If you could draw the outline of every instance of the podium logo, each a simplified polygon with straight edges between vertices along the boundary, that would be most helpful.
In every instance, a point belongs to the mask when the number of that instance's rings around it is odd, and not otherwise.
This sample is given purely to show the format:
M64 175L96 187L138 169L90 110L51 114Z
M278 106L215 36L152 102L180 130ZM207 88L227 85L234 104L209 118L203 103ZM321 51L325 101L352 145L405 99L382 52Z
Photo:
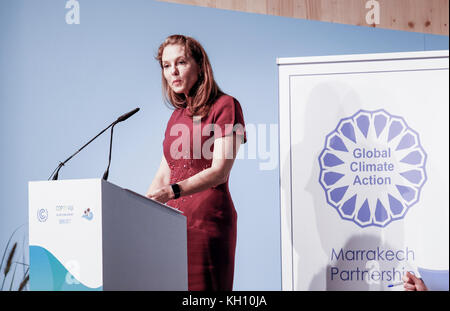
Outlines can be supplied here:
M39 209L37 213L37 217L40 222L45 222L48 218L48 213L47 209L46 209L42 208L44 209Z
M89 209L91 208L89 208L85 210L82 216L84 218L90 221L91 220L93 219L93 212Z
M369 111L361 110L352 116L341 120L335 130L326 136L325 145L319 157L320 173L319 182L325 191L327 203L337 210L342 219L349 220L361 227L373 226L384 227L394 220L402 219L406 214L409 208L419 201L421 189L426 181L425 165L427 156L420 143L418 133L409 127L402 117L391 115L384 110Z

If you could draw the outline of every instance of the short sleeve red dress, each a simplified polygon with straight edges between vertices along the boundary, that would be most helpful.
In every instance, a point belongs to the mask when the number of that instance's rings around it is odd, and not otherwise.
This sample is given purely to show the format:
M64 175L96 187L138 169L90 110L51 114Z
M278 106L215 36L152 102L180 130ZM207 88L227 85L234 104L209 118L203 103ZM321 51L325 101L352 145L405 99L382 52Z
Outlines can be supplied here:
M227 181L222 184L191 195L168 201L166 204L183 212L187 219L188 282L189 291L212 290L232 290L234 271L236 239L237 216L230 193ZM202 118L192 116L186 107L174 110L168 122L163 143L163 152L171 171L170 183L176 183L186 179L210 167L212 163L212 152L214 148L214 139L235 133L240 136L242 143L246 142L245 124L241 107L236 99L228 95L221 95L212 106L208 115Z

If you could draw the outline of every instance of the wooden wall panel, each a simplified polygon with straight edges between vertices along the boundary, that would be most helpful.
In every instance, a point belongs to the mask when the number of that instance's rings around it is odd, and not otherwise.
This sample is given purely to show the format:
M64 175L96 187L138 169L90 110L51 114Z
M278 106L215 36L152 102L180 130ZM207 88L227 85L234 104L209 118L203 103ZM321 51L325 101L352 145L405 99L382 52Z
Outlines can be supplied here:
M437 34L444 35L449 35L448 23L449 19L449 0L378 0L380 7L380 24L367 25L366 20L366 15L369 10L365 7L367 0L158 0L160 1L240 11L315 20L321 21L372 27Z

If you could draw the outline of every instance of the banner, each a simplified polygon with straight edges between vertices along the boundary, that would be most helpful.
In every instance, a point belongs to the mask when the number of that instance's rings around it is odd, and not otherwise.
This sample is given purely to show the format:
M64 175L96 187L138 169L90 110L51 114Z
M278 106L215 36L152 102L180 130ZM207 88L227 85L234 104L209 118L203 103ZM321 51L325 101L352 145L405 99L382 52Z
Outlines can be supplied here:
M448 190L449 142L449 122L448 51L356 55L279 59L280 103L280 153L283 290L403 290L402 278L407 270L422 277L429 289L448 290L448 226L449 194Z

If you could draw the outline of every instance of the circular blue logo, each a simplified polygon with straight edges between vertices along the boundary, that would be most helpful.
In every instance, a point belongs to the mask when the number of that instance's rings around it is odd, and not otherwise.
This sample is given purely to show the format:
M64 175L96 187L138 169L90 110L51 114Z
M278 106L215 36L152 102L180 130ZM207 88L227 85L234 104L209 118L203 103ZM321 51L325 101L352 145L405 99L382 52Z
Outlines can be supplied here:
M39 209L37 213L37 217L40 222L45 222L48 218L48 213L47 209L41 208L43 209Z
M369 111L361 110L350 117L341 119L335 130L326 136L325 145L319 157L320 173L319 181L325 192L327 203L337 210L342 219L349 220L362 227L373 226L384 227L394 220L402 219L406 214L409 208L418 202L421 189L427 179L425 168L427 155L420 144L418 133L411 129L402 117L391 115L384 110Z

